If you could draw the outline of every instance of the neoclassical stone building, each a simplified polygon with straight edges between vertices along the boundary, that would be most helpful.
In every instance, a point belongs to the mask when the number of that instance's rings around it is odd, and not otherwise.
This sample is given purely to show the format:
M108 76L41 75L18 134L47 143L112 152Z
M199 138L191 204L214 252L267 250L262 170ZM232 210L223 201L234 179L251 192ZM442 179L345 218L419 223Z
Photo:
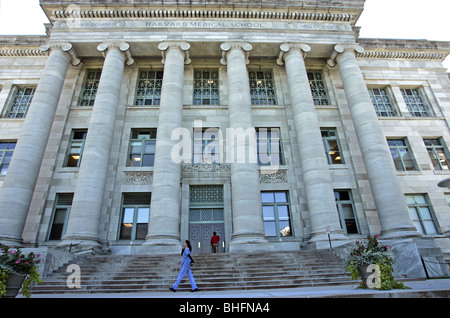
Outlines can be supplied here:
M450 254L450 190L437 187L438 182L450 176L450 82L442 62L450 52L449 41L362 39L355 24L363 10L364 0L246 1L65 1L41 0L41 5L50 20L46 36L1 36L0 46L0 242L75 251L91 250L123 254L144 253L178 253L182 240L191 239L195 253L210 253L209 240L215 230L221 237L221 252L298 250L305 248L329 248L328 233L334 247L376 233L398 247L407 246L424 256L434 255L437 259Z

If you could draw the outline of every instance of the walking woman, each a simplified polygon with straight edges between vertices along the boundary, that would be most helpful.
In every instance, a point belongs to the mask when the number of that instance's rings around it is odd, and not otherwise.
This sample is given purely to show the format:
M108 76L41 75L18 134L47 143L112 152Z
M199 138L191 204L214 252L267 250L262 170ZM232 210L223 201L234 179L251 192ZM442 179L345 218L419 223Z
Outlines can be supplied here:
M198 287L197 287L193 276L191 270L191 263L195 263L191 256L191 252L192 248L189 240L186 240L183 247L181 254L182 257L181 264L182 265L180 273L177 280L173 285L173 286L169 288L171 291L176 292L178 286L182 279L186 274L187 273L192 288L191 292L195 292L198 291Z

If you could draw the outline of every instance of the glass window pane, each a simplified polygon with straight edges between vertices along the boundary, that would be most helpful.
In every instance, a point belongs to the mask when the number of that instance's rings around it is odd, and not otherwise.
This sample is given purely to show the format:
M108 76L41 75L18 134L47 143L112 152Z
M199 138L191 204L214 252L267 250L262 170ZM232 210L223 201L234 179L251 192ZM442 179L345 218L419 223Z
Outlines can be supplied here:
M270 192L262 192L261 194L261 198L263 203L271 203L275 202L274 199L274 193Z
M277 236L276 223L274 222L264 222L264 226L265 236Z
M263 206L263 216L264 220L275 220L274 206Z
M427 235L429 235L438 234L435 226L433 221L423 221L423 226Z
M278 202L287 202L287 197L285 192L275 192L275 201Z
M138 208L137 223L148 223L149 219L149 208Z
M123 213L122 223L133 223L134 213L134 208L124 208Z
M289 215L288 206L278 206L277 208L278 216L279 220L289 220Z
M154 166L154 163L155 155L151 154L153 155L144 155L143 158L142 166L145 167L150 167Z

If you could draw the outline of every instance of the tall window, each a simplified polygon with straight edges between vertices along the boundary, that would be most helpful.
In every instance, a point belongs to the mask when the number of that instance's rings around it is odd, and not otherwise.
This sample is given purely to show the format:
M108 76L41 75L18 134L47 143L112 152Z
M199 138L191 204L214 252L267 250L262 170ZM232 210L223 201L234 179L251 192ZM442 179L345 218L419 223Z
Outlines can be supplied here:
M6 117L9 118L25 118L34 95L36 88L25 87L27 88L17 88L10 108L8 113Z
M450 161L450 157L447 151L443 146L442 139L424 139L424 143L426 147L431 160L433 164L434 169L439 170L449 170Z
M79 167L81 162L84 147L87 134L87 130L74 130L72 133L70 142L69 147L68 153L65 160L64 167Z
M160 105L161 92L162 86L163 75L163 71L140 71L137 86L136 96L136 100L135 105Z
M417 170L407 143L405 139L388 139L387 141L389 146L392 157L397 170L402 171Z
M290 212L288 192L286 191L280 191L278 192L261 192L262 205L263 211L263 216L265 236L272 237L281 237L292 236L290 217Z
M249 81L250 87L251 101L252 105L276 105L276 98L274 81L272 71L249 71Z
M416 194L414 195L406 195L406 199L408 206L411 218L415 226L420 233L427 235L431 235L438 234L438 232L434 218L431 211L430 206L424 194Z
M401 89L402 94L406 104L411 116L418 117L428 117L432 116L429 106L425 103L418 89Z
M385 88L369 88L368 91L375 109L377 116L382 117L391 117L396 116L396 114L388 94Z
M121 224L120 227L119 239L124 240L144 240L147 234L150 210L151 193L123 193Z
M131 138L129 151L128 162L127 166L134 167L152 167L154 164L155 155L156 135L156 129L133 129L131 132Z
M332 129L322 128L321 131L324 147L327 158L329 164L340 164L344 163L337 136L337 133L335 129Z
M56 204L53 215L51 229L49 235L48 240L61 240L62 236L65 234L73 199L73 194L58 194L56 198Z
M219 70L194 70L194 80L193 105L219 105Z
M194 129L193 162L195 164L205 163L210 164L219 164L223 161L221 159L220 148L221 136L218 128L207 128L203 129Z
M93 106L94 104L102 71L101 69L97 69L95 70L87 70L87 73L82 92L80 101L80 105L83 106Z
M280 132L279 128L256 128L257 138L257 143L258 161L259 166L284 165L284 159L282 153L282 148L281 143Z
M342 229L344 230L345 234L359 234L358 225L355 216L353 205L352 197L350 191L346 190L337 190L339 191L334 191L335 199L341 225Z
M315 105L330 105L329 100L325 84L323 77L323 74L320 72L308 72L307 74L309 81L310 87L314 102Z
M8 169L11 161L16 144L15 142L0 142L0 176L5 175L6 175Z

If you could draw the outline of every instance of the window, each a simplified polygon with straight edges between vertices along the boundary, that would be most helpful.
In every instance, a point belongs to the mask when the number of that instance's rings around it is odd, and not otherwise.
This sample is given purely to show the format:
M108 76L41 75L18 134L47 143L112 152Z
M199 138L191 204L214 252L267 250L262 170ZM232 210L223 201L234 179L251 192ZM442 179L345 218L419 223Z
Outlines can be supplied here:
M272 237L283 237L292 236L292 232L291 230L288 192L284 191L278 192L261 192L262 205L265 236Z
M85 80L81 96L80 103L81 106L93 106L94 104L102 71L102 70L98 69L96 70L89 70L87 71L86 80Z
M218 164L222 162L220 153L221 137L220 132L218 128L206 128L201 130L199 129L194 129L193 162L195 164L199 164L203 163L210 164Z
M326 155L327 156L328 164L342 164L344 163L341 152L337 136L337 133L335 129L328 129L323 128L321 131L324 146Z
M427 104L424 102L422 97L418 89L401 89L402 94L406 104L409 112L410 112L411 116L418 117L428 117L432 116L429 108Z
M450 158L447 151L444 147L441 139L424 139L424 143L426 147L431 160L433 164L434 169L439 170L449 170Z
M280 132L279 128L256 128L257 137L257 141L258 163L260 166L283 165L284 163L280 136Z
M368 91L375 109L377 116L382 117L391 117L396 116L396 114L392 105L391 101L385 88L369 88Z
M387 141L389 146L392 157L394 161L395 166L398 171L402 171L417 170L414 162L410 153L410 151L405 139L388 139Z
M327 105L331 104L329 102L328 95L326 90L325 83L323 78L323 74L320 72L308 72L307 74L309 81L310 87L314 102L315 105Z
M144 240L148 231L148 226L150 210L151 193L123 193L121 224L120 227L119 239L124 240Z
M420 233L427 235L431 235L438 234L436 224L431 211L430 206L424 194L416 194L414 195L406 195L406 199L408 206L410 216L415 226Z
M58 194L56 198L56 205L54 211L52 220L52 224L48 240L61 240L62 236L65 234L73 199L73 194Z
M132 167L153 167L155 158L156 133L156 129L133 129L131 132L131 136L129 152L128 161L127 166Z
M356 221L351 194L351 192L347 190L337 190L339 191L334 191L335 199L341 225L342 229L344 230L345 234L358 234L359 232L358 225Z
M25 118L34 95L36 88L25 87L27 88L17 88L9 111L6 117L9 118Z
M82 155L87 134L87 130L74 130L72 133L70 142L69 149L65 162L64 167L79 167L81 162Z
M140 71L137 86L136 96L136 100L135 105L160 105L161 92L162 86L163 75L163 71Z
M8 169L11 161L16 144L15 142L0 142L0 176L6 175Z
M193 105L219 105L219 74L218 70L194 70L194 82Z
M249 78L251 101L252 105L276 105L276 99L275 88L274 84L273 75L271 71L249 71Z

